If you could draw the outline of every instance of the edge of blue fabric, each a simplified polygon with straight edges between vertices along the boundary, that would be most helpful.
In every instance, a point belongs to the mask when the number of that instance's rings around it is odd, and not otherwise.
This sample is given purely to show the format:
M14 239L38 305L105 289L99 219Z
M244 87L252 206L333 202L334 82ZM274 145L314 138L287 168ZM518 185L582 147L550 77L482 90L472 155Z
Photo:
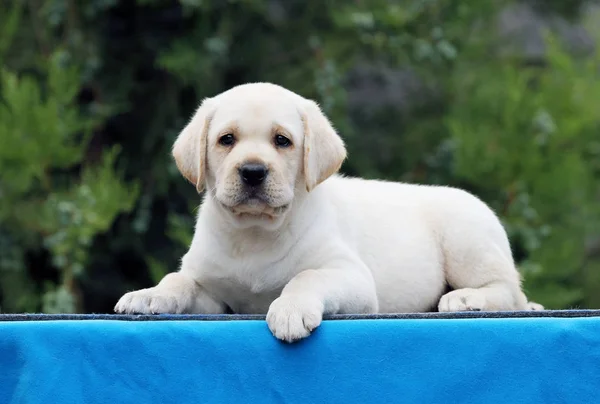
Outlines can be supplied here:
M247 403L396 403L600 403L600 310L570 310L566 311L435 313L332 316L309 337L295 344L282 343L273 337L264 321L231 321L236 320L262 320L265 316L133 315L55 315L33 314L0 315L0 403Z
M441 313L442 312L412 313L370 314L366 315L356 314L345 314L324 316L324 320L361 320L384 319L405 319L409 320L426 319L466 319L489 318L562 318L585 317L600 317L600 310L584 309L574 310L515 311L482 312L480 311ZM265 320L265 315L241 314L208 315L198 314L132 314L128 315L112 314L53 314L27 313L25 314L0 314L0 321L76 321L99 320L136 321L229 321L252 320Z

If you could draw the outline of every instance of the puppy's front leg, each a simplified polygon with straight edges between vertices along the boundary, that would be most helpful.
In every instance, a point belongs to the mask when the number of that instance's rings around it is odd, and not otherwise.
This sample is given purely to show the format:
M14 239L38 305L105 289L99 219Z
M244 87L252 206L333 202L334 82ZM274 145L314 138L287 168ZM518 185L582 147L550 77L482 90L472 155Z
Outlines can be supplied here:
M147 314L170 313L178 314L185 313L220 314L225 312L225 305L215 300L207 294L203 288L190 277L181 272L169 273L154 287L127 293L117 303L114 310L118 313L138 313Z
M266 320L271 331L276 338L290 342L306 337L316 328L320 325L324 314L375 313L378 309L378 304L374 282L368 271L349 269L321 269L315 270L309 269L298 274L285 286L279 298L273 301L269 309Z

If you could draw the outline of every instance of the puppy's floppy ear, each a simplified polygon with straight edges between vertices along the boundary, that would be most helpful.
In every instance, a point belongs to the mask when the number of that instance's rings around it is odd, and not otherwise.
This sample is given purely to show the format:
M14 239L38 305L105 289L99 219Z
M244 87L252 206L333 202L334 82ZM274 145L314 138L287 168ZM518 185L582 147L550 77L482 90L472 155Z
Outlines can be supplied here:
M206 165L207 141L207 137L210 121L214 112L214 103L208 98L203 100L200 106L188 124L179 135L174 144L172 150L172 154L179 170L183 176L196 186L198 193L202 192L204 188Z
M315 187L329 177L338 171L346 157L346 150L343 141L319 107L314 101L308 100L304 100L303 107L301 112L304 125L304 163L303 167L307 191L311 191Z

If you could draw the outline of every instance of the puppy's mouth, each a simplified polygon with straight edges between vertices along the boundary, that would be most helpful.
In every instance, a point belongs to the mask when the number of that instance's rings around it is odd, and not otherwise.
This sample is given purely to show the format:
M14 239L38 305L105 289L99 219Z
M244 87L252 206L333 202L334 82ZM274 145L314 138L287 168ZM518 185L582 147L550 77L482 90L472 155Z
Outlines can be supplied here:
M273 206L271 205L261 198L257 197L250 197L241 202L231 206L222 202L223 206L237 217L240 218L249 218L273 220L285 212L289 208L289 204L278 206Z

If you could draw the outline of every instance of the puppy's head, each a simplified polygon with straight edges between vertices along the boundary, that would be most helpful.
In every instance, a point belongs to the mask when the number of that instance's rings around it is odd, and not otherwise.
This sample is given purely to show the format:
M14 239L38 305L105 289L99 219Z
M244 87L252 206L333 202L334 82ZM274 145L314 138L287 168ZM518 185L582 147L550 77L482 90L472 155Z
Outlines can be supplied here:
M346 155L344 144L316 103L279 86L266 83L254 83L239 86L209 99L205 99L191 120L178 137L173 147L173 155L180 171L200 192L206 187L219 206L225 210L241 227L258 226L274 228L281 224L285 215L299 192L310 191L339 169Z

